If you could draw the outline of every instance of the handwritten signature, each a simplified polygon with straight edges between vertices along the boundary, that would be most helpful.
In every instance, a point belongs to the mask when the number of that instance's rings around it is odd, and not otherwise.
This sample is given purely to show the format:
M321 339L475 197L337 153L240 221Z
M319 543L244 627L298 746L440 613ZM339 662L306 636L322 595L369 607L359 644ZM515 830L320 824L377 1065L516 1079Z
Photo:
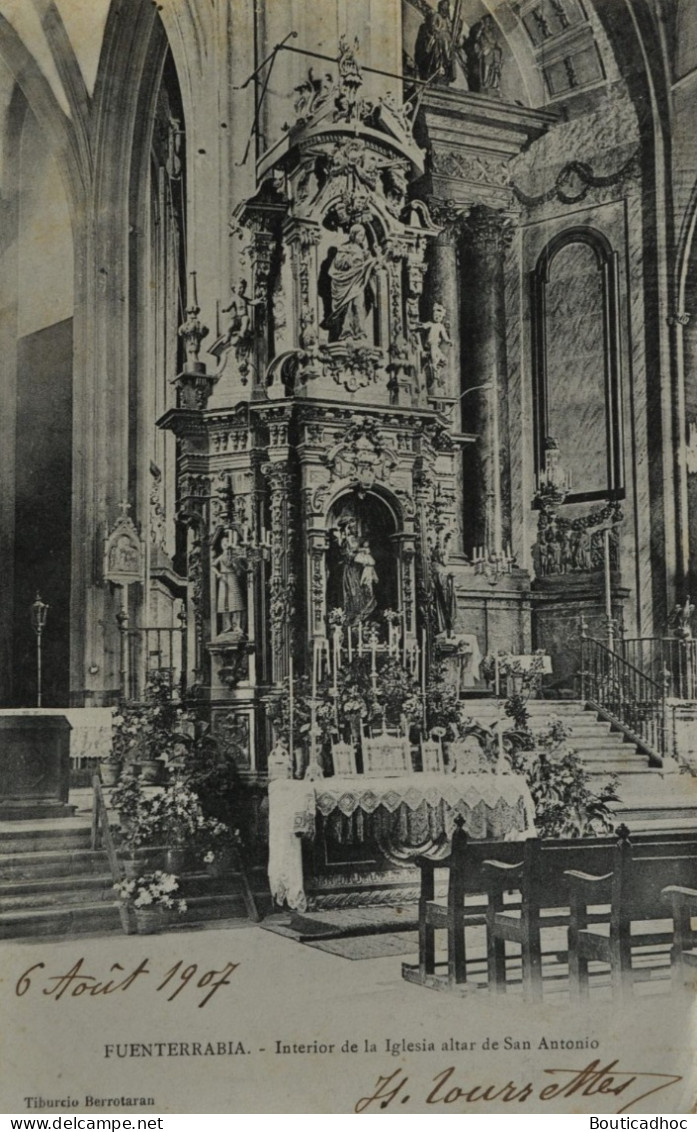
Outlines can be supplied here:
M597 1058L582 1069L558 1068L543 1069L543 1073L556 1079L541 1087L539 1083L528 1082L519 1084L509 1080L506 1084L458 1084L453 1078L457 1070L452 1066L438 1073L433 1079L433 1085L425 1097L425 1103L433 1106L477 1103L498 1101L502 1103L522 1103L532 1098L545 1102L572 1097L612 1096L623 1102L617 1113L623 1113L642 1100L682 1080L681 1076L668 1074L639 1072L619 1069L617 1059L604 1064ZM412 1098L407 1089L411 1078L399 1068L389 1076L379 1077L372 1093L359 1099L354 1108L355 1113L364 1113L374 1106L384 1110L395 1102L405 1104Z
M46 974L46 963L37 962L22 973L15 986L15 995L20 998L29 992L40 993L56 1002L64 998L105 996L129 991L133 986L141 987L144 980L159 980L154 992L166 994L167 1000L171 1002L189 985L196 989L208 991L197 1004L200 1008L204 1007L221 987L230 985L230 976L239 967L238 963L228 962L221 969L201 970L196 963L185 965L184 960L179 960L162 977L148 966L150 959L146 957L136 966L129 970L117 962L111 965L107 979L91 973L84 969L85 959L81 957L64 973Z

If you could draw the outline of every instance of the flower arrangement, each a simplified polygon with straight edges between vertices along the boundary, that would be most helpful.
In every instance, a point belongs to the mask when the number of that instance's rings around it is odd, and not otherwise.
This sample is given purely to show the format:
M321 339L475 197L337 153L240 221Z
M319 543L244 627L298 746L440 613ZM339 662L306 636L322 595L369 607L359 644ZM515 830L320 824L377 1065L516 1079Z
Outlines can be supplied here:
M123 704L112 718L112 744L109 759L121 768L131 763L160 760L164 765L175 764L181 761L193 740L195 728L195 714L173 701L169 675L165 672L152 672L146 685L144 702L139 704Z
M187 909L186 901L178 898L179 884L177 877L172 874L157 870L132 879L125 879L115 883L114 887L121 902L137 910L161 908L183 914Z

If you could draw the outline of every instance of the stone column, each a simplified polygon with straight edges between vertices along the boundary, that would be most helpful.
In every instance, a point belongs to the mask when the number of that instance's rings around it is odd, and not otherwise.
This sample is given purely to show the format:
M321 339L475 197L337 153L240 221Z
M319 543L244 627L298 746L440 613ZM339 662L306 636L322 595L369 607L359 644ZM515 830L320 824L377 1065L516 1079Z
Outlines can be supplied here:
M488 541L493 548L506 547L511 540L511 504L505 297L504 286L504 257L513 232L512 220L502 213L477 204L472 210L463 228L462 290L464 331L468 346L463 365L463 392L471 388L472 394L463 398L463 426L465 431L478 433L479 437L476 475L479 506L473 532L475 545Z
M471 205L431 198L429 202L431 214L441 230L437 237L429 243L429 257L428 292L432 305L423 314L427 321L431 319L434 305L438 302L444 309L451 344L446 350L447 364L443 390L429 390L429 401L437 401L451 423L451 430L456 433L463 431L461 393L469 384L463 368L467 360L462 356L461 331L461 299L459 252L461 226L469 213ZM463 553L465 540L462 509L458 508L454 541L451 549L457 553ZM463 452L459 449L455 463L455 473L458 493L462 499L464 487ZM446 400L438 398L439 391Z
M458 207L449 203L433 200L430 202L433 218L441 227L441 232L430 242L428 288L431 307L423 313L427 321L431 319L433 305L440 304L445 310L451 345L446 349L447 364L442 390L432 389L429 396L437 398L440 391L445 398L457 398L451 417L454 431L461 428L461 416L459 403L461 363L460 301L458 258L457 248L459 225L469 212L469 206Z

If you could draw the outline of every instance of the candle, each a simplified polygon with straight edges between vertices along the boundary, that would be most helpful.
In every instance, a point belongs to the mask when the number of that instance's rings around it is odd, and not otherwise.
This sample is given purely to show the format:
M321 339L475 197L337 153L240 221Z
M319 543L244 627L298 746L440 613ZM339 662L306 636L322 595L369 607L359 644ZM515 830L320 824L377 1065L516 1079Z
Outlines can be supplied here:
M499 663L498 654L495 657L495 694L498 698L500 691L500 684Z
M292 755L293 749L293 719L294 701L293 678L293 659L290 655L288 664L289 682L289 750Z
M312 644L312 693L313 701L317 694L317 683L318 653L318 641L313 639Z

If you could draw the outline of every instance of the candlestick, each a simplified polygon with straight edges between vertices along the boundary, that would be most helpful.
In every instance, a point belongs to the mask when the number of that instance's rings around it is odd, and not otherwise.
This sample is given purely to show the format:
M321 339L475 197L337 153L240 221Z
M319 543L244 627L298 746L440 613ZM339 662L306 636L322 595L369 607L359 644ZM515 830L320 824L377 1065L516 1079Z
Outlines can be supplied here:
M288 668L289 676L289 749L292 755L293 749L293 722L294 700L293 677L293 659L290 655Z

